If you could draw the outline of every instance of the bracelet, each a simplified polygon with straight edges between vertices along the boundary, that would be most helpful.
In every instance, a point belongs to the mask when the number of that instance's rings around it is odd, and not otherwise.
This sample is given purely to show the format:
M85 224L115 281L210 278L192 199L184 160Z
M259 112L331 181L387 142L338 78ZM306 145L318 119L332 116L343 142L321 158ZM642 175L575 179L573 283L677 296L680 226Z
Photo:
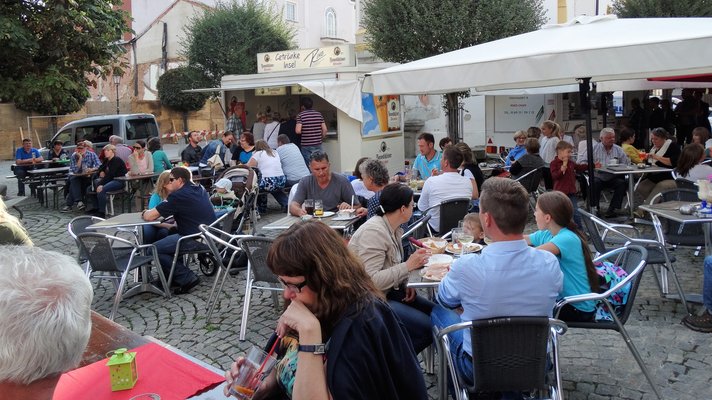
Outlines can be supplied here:
M301 352L307 352L312 353L316 355L324 355L326 351L326 346L323 342L319 344L311 345L298 345L298 351Z

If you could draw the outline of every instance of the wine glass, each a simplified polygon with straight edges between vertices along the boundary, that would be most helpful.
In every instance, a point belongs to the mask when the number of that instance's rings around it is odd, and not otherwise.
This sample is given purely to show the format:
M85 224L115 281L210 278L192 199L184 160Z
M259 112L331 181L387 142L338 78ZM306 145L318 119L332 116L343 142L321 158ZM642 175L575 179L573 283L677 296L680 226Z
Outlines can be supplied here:
M464 251L466 246L474 241L474 235L468 231L464 229L463 229L462 233L459 236L458 240L461 245L462 245L461 256L464 255Z
M456 249L456 244L460 242L460 238L464 233L463 228L453 228L451 231L451 235L453 247L453 249ZM461 248L460 257L463 253Z

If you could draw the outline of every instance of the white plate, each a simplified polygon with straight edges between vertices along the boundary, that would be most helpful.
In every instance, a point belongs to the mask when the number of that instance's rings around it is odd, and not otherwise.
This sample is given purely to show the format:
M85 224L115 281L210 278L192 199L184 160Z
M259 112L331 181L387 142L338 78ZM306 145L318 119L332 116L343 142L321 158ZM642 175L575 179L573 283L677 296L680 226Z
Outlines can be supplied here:
M443 254L434 254L429 257L429 261L424 265L427 267L431 266L435 264L441 264L452 263L453 259L453 257L449 255Z
M466 245L464 253L466 254L474 252L478 252L482 250L484 246L477 243L471 243ZM452 254L461 254L461 248L459 244L453 245L451 243L446 247L445 251Z
M323 218L330 217L336 214L332 211L324 211L322 216L319 217L315 216L317 218Z

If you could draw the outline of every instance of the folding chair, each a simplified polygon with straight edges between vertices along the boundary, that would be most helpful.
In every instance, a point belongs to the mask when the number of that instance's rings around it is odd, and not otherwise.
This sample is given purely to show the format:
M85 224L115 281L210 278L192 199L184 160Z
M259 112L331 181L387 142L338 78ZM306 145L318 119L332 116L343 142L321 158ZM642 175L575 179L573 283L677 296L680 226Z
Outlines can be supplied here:
M644 247L636 245L629 245L598 256L594 261L611 261L626 271L628 275L616 285L603 293L592 293L565 297L556 304L554 316L557 316L564 305L587 301L601 301L611 311L612 321L580 322L567 322L568 328L601 329L614 330L620 333L657 397L661 397L638 351L624 327L632 309L648 255L647 251ZM608 300L611 295L630 283L630 289L626 303L619 309L620 315L614 312L614 308Z
M222 293L226 279L231 275L230 270L237 267L233 265L243 250L236 244L241 238L251 237L248 235L233 235L219 229L207 225L201 224L199 228L203 234L203 238L210 249L215 259L220 261L210 294L207 301L208 305L206 323L208 323L217 304L220 293ZM220 282L218 289L218 281Z
M646 250L646 263L649 265L660 265L660 272L654 269L653 270L656 276L656 281L663 297L667 297L669 289L668 290L667 271L671 272L682 304L689 313L689 308L674 267L675 257L669 254L664 244L657 240L638 237L637 230L633 227L629 225L619 224L611 224L583 210L579 210L584 225L595 248L597 255L604 254L612 250L605 246L605 241L611 240L611 235L617 243L624 245L632 244L643 246ZM631 235L623 232L627 229L632 230L635 234ZM602 236L599 227L603 232Z
M271 272L267 265L266 260L269 248L273 240L261 237L247 237L239 240L238 245L246 254L248 258L247 276L243 309L240 331L239 340L244 342L252 293L254 289L271 291L275 311L279 312L279 300L277 292L281 292L284 290L276 275ZM255 285L256 282L266 283L266 285Z
M157 256L157 252L154 245L150 244L144 245L138 245L127 240L101 233L93 233L87 232L76 235L81 251L87 258L92 267L91 275L113 280L116 290L113 306L109 319L113 320L120 302L124 295L123 291L128 273L140 267L144 267L141 273L145 274L144 279L148 279L150 275L150 265L155 266L163 289L168 287ZM131 248L130 254L115 254L114 243L119 243L124 247ZM169 298L171 294L166 290L162 291L152 286L151 291ZM151 250L147 256L141 255L144 250ZM130 296L130 291L125 294Z
M440 364L438 374L438 390L440 399L447 399L448 369L451 374L457 400L468 399L469 395L476 394L507 391L519 391L540 392L539 399L544 392L550 399L563 399L561 379L558 360L558 345L557 336L566 333L566 324L559 320L542 317L500 317L487 319L463 322L438 330L434 327L434 337L440 357ZM461 329L469 329L472 342L473 364L473 385L466 384L454 365L450 349L448 334Z

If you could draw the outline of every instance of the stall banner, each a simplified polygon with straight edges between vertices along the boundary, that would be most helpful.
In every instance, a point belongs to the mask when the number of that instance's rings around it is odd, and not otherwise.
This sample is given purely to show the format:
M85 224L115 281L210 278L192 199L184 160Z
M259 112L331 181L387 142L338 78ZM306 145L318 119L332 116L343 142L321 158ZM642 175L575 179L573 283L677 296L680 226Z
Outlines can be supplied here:
M387 135L401 132L401 124L400 99L398 95L391 95L375 96L370 93L362 93L362 110L363 114L362 137L374 137L382 135Z
M257 59L258 73L276 72L298 70L312 69L333 67L356 66L355 53L352 45L341 45L315 48L291 50L263 53L257 53Z

